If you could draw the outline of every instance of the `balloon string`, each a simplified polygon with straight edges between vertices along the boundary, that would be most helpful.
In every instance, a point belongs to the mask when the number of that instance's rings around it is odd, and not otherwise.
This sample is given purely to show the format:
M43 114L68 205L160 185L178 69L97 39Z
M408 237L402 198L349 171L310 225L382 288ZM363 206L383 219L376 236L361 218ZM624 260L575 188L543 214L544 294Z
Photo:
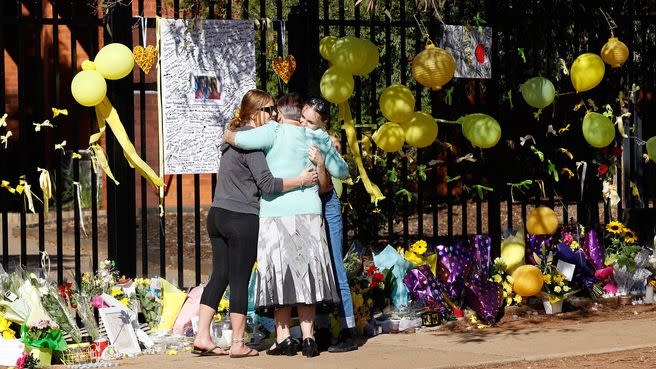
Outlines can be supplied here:
M575 91L571 91L569 92L561 93L557 93L557 96L564 96L578 93Z
M460 125L461 123L457 121L446 120L444 119L434 118L437 122L449 124L456 124Z
M428 41L428 43L433 44L432 39L431 41L430 36L425 26L422 21L417 18L416 14L412 15L417 23L419 29L422 34Z
M611 37L614 37L614 32L613 30L618 27L617 26L613 19L605 12L600 8L599 9L599 10L606 21L609 27L611 33Z

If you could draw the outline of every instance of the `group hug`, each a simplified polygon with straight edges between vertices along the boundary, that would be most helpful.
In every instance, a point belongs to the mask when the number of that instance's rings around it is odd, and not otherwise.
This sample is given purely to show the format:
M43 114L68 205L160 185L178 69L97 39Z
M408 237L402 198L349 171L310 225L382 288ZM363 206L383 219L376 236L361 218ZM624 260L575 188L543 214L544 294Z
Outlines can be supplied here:
M256 262L255 312L261 315L274 315L276 340L265 354L295 356L300 350L305 357L317 357L320 351L343 352L357 349L354 333L355 322L351 294L342 260L343 230L340 201L333 187L333 181L349 177L348 165L339 154L340 142L328 133L330 105L321 98L303 98L297 94L287 94L276 100L268 92L252 89L244 95L237 113L227 126L220 146L221 156L214 199L208 215L207 226L213 253L213 271L201 297L198 331L194 341L194 354L205 356L228 355L233 358L258 356L259 352L247 346L244 337L248 304L248 286L251 273ZM229 351L218 346L212 340L210 326L218 305L228 286L233 338ZM341 330L337 343L332 343L326 317L317 314L317 307L331 307L340 306ZM298 315L303 341L291 337L290 325L293 312Z

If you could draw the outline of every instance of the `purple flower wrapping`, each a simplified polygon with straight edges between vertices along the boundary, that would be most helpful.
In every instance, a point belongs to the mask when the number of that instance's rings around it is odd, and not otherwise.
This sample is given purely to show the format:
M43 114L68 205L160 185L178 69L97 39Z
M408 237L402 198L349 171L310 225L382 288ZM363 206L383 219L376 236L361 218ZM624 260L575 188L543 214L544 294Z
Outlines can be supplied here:
M587 230L581 246L585 252L589 260L593 266L595 270L598 270L604 268L604 258L605 260L604 250L596 234L595 230Z
M464 296L466 305L476 312L477 316L489 325L494 325L503 315L503 287L499 284L488 280L484 280L477 278L473 278L464 284Z
M550 250L550 244L552 235L530 235L526 244L525 251L526 249L526 260L529 264L536 265L538 264L533 255L534 253L538 255L542 255L542 249L543 245L546 246L548 251Z
M428 306L436 308L442 313L448 312L448 308L445 303L442 295L442 291L440 287L428 265L423 265L416 268L409 270L403 279L403 282L408 289L412 300Z

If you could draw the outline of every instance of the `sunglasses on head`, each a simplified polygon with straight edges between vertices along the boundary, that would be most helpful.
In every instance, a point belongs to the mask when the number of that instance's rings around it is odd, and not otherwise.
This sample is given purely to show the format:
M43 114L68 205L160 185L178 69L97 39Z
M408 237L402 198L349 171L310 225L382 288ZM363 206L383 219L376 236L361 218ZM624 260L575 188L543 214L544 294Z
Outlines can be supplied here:
M318 113L323 114L328 114L329 112L329 106L328 104L325 100L312 97L314 98L309 98L306 102L306 104L313 107Z
M261 111L265 112L269 114L272 114L277 113L277 109L276 106L268 106L258 109Z

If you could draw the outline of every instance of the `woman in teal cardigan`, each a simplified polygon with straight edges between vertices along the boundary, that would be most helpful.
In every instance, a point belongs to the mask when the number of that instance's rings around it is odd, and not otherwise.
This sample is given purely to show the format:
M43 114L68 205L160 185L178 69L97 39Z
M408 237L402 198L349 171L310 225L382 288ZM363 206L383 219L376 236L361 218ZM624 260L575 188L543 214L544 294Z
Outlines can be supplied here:
M339 302L339 295L335 282L327 239L322 216L322 205L317 184L279 194L263 194L260 201L260 221L257 263L257 285L255 295L255 305L258 312L274 310L277 337L276 344L266 352L270 355L295 355L298 350L290 334L291 307L297 306L303 337L302 350L304 356L311 357L319 355L313 333L316 304ZM239 148L249 150L263 150L272 175L279 178L293 177L312 164L308 158L309 147L316 146L325 157L325 169L340 180L349 176L347 164L335 150L328 134L322 130L315 131L299 126L271 121L261 127L241 132L226 131L224 137L227 142Z

